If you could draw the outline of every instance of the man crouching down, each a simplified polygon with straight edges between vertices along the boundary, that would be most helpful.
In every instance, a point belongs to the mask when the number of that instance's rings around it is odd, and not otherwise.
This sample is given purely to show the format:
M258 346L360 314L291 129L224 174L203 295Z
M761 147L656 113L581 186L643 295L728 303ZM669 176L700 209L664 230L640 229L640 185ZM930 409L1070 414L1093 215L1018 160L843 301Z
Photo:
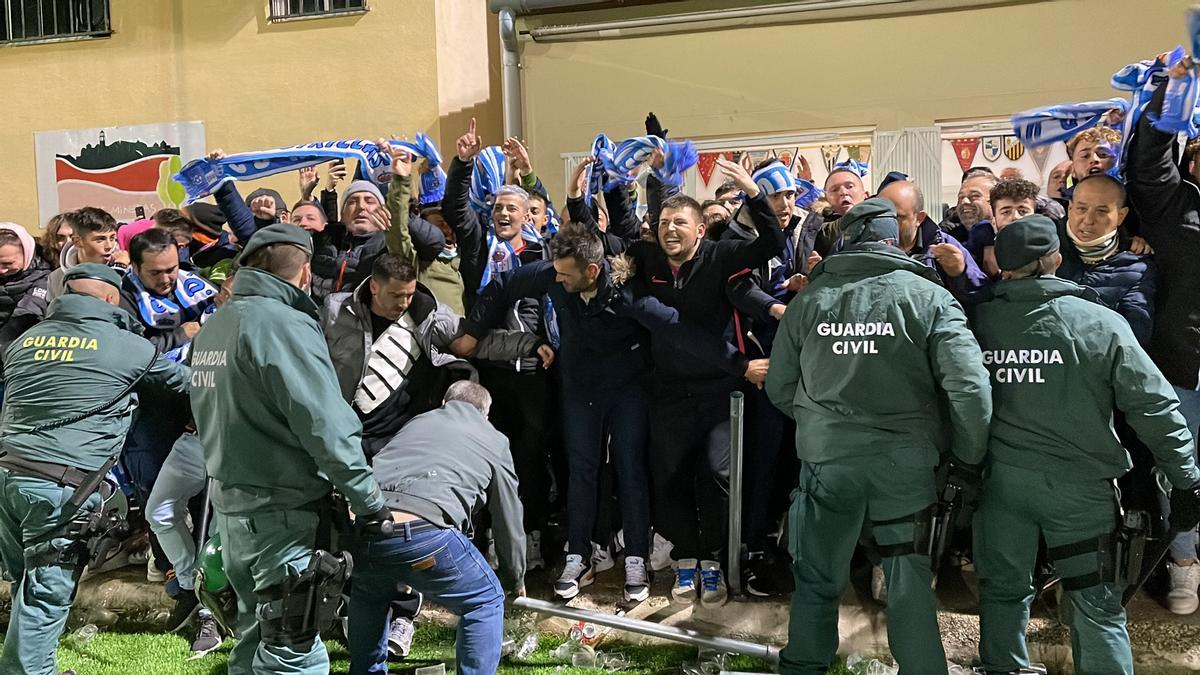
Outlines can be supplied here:
M386 673L388 606L399 588L408 586L461 617L456 644L457 670L464 675L495 673L500 660L503 631L504 592L493 570L462 531L470 527L472 514L490 502L504 587L524 596L525 550L522 507L517 494L517 479L507 439L487 421L492 398L485 388L468 380L451 384L441 408L413 418L374 458L374 471L394 520L392 529L366 526L354 551L355 566L350 605L349 640L352 674Z

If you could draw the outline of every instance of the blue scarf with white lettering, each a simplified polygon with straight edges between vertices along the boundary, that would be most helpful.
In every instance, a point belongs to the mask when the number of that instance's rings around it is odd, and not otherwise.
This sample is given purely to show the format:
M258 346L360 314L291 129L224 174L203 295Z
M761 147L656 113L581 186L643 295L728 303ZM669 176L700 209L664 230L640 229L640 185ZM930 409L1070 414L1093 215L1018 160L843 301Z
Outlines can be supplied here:
M616 146L610 157L604 156L599 157L609 179L604 186L604 190L610 190L622 185L627 185L637 179L637 169L649 160L656 149L664 154L664 167L654 170L655 176L665 184L678 185L682 183L684 173L698 162L698 154L694 146L690 141L670 142L656 136L641 136L624 140Z
M180 269L172 295L165 297L151 294L145 287L135 271L131 269L126 276L134 286L136 291L136 304L141 322L148 327L166 330L174 330L184 323L200 320L204 314L212 313L216 308L215 299L219 291L202 277L191 272Z
M1105 100L1071 104L1063 104L1034 109L1014 114L1011 118L1013 129L1019 140L1028 147L1036 147L1067 141L1082 131L1097 126L1102 120L1105 113L1113 109L1130 110L1130 102L1116 97Z
M184 186L189 204L211 194L226 181L255 180L281 173L293 171L323 163L334 159L357 160L363 177L385 187L392 177L391 157L371 141L357 139L315 142L262 151L240 153L217 160L202 158L190 162L172 177ZM433 166L440 165L441 157L432 141L424 134L418 133L416 142L394 141L416 155L423 157Z

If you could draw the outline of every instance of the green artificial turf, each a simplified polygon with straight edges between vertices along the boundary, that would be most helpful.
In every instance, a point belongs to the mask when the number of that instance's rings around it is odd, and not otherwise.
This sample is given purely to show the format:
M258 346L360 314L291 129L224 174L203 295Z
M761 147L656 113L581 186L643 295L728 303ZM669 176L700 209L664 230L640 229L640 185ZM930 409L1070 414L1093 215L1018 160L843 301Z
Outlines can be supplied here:
M79 675L220 675L226 672L226 661L233 642L228 640L222 648L198 660L191 661L187 640L177 635L103 632L82 646L70 634L61 642L58 654L59 669L75 669ZM684 646L668 645L638 646L617 643L604 643L599 648L600 653L620 652L636 665L624 673L681 673L684 663L697 661L696 649ZM498 673L510 675L537 675L598 674L604 670L563 667L550 653L564 641L561 637L543 636L535 653L523 662L503 661ZM453 629L423 625L417 632L412 651L407 663L440 661L449 663L454 656ZM332 673L349 673L349 656L343 644L329 640L327 647L330 653ZM729 664L730 669L754 672L771 672L765 663L749 657L734 657ZM839 675L849 672L839 664L830 672Z

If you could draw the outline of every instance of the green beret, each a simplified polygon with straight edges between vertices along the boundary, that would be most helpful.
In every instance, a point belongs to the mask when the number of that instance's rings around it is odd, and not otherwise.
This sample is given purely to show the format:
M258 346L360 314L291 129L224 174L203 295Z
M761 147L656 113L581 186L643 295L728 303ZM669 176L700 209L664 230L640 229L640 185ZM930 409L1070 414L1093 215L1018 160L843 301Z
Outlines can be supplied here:
M845 245L851 245L866 242L875 242L888 240L895 241L899 240L899 228L894 204L889 200L874 196L854 206L840 219Z
M102 264L94 263L80 263L66 271L63 278L64 284L74 280L89 279L105 282L120 290L122 281L119 273L112 268Z
M290 244L301 248L311 256L313 247L311 235L306 231L294 225L282 223L275 223L257 231L245 245L242 252L238 258L238 263L243 264L256 252L265 247L276 244Z
M1046 255L1059 250L1060 244L1055 223L1049 218L1040 214L1031 214L1013 222L997 233L995 240L995 256L1000 269L1006 271L1016 270L1037 260Z

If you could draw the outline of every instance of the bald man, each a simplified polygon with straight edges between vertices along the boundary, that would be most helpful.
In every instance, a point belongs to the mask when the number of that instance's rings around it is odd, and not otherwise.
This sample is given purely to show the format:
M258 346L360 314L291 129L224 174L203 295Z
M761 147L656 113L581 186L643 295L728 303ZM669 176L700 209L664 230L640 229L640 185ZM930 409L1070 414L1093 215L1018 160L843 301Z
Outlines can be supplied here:
M926 213L923 194L918 185L910 181L895 181L883 187L878 196L888 199L895 205L900 232L898 247L908 255L936 271L943 284L961 304L967 304L972 295L990 284L990 280L959 241L941 229Z

